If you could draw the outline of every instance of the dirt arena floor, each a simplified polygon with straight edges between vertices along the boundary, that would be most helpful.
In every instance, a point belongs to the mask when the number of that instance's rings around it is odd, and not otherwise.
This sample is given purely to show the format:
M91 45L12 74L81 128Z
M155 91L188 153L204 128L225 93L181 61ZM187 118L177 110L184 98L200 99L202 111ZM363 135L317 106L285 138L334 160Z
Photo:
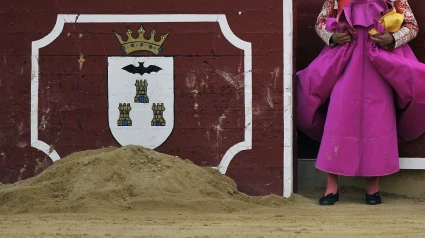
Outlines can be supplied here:
M424 202L392 197L385 198L385 204L373 207L360 204L361 196L353 197L357 193L351 192L341 198L345 200L333 207L319 207L314 199L300 199L284 207L274 208L258 208L241 211L205 212L173 208L167 209L118 213L58 213L52 214L47 213L8 215L0 216L0 237L206 237L330 237L425 237L425 206ZM350 195L351 199L344 197Z
M39 175L12 185L0 185L0 237L259 237L425 237L425 202L420 199L411 199L383 193L384 204L376 206L368 206L363 203L364 196L363 191L354 188L342 189L339 203L331 207L320 207L317 199L322 191L299 191L303 196L297 194L287 200L278 196L250 197L238 192L233 181L211 169L201 168L188 161L136 147L128 147L119 149L111 148L75 154L59 161Z

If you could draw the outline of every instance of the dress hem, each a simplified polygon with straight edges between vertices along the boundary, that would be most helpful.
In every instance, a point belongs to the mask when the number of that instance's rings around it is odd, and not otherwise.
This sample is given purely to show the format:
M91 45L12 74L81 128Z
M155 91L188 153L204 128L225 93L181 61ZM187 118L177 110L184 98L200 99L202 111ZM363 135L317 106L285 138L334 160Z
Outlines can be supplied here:
M323 169L316 165L315 167L320 170L327 173L335 174L340 176L351 177L379 177L388 176L396 173L400 171L400 169L396 169L395 171L386 173L378 174L350 174L337 172L324 169Z

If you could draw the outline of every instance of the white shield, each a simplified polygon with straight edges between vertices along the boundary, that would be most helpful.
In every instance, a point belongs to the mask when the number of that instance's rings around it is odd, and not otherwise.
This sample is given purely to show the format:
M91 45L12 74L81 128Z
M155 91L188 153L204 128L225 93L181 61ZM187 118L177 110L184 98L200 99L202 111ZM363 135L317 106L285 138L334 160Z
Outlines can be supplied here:
M121 146L130 145L140 145L149 148L154 149L163 144L172 132L174 125L174 66L173 57L138 57L125 56L121 57L108 57L108 104L109 126L114 137ZM149 66L156 66L161 69L152 71ZM127 66L127 70L122 68Z

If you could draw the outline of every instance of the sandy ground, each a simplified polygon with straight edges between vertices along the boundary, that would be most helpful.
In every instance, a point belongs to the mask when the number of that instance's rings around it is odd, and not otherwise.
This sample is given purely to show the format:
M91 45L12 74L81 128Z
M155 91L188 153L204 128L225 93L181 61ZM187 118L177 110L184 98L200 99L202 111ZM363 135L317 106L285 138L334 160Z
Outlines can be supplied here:
M278 208L257 208L233 212L199 212L191 210L178 210L174 209L157 211L142 211L117 213L61 213L47 214L43 213L33 214L0 215L0 237L7 237L343 237L425 237L425 203L421 201L391 196L384 197L385 203L378 206L371 206L363 205L361 191L352 190L341 194L342 201L334 207L323 207L316 205L316 200L317 191L303 191L308 199L297 199L292 205Z
M218 237L363 237L425 237L425 202L421 199L410 199L383 193L384 204L377 206L364 205L364 191L353 188L347 189L341 188L341 202L331 207L318 206L318 198L323 191L299 191L303 196L297 194L288 199L273 195L261 197L251 197L238 191L234 181L211 168L202 168L189 161L136 146L129 146L120 148L106 148L76 153L60 160L35 177L12 184L0 185L0 238L27 237Z

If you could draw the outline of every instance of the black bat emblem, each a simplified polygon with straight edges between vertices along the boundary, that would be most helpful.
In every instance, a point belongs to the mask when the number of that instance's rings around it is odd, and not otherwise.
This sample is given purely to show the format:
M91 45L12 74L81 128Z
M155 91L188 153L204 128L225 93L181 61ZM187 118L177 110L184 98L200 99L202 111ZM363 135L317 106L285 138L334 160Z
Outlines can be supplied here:
M130 73L135 74L140 74L141 76L146 73L149 74L153 72L158 72L163 69L155 65L151 65L147 67L144 66L144 62L139 62L138 61L139 65L137 68L135 65L131 64L124 67L122 69Z

